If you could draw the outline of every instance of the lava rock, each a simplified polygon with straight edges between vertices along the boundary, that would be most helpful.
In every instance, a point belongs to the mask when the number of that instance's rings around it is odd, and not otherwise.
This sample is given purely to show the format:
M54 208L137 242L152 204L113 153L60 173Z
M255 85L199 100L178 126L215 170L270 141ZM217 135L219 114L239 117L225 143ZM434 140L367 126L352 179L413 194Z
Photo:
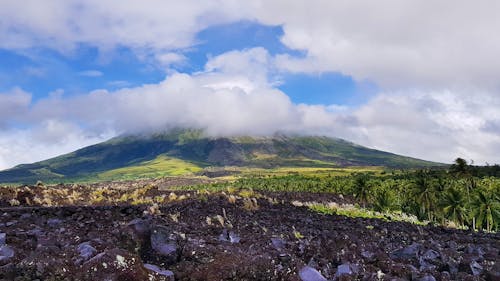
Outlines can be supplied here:
M172 271L168 270L161 269L161 268L155 265L151 264L144 264L144 267L149 270L157 274L168 278L165 280L174 281L174 274Z
M432 262L436 261L436 259L440 257L440 254L438 252L431 249L428 249L422 256L422 257L424 260Z
M10 258L14 257L15 252L14 252L13 248L7 245L2 245L4 246L0 246L0 262L4 262L10 259Z
M220 241L224 241L232 243L238 243L240 242L240 238L238 234L234 233L233 231L229 231L229 233L225 228L222 233L219 235L219 239Z
M390 255L392 259L400 259L404 260L416 258L420 248L421 248L421 245L417 243L414 243L409 246L395 251L390 254L392 255Z
M420 281L436 281L435 277L431 275L425 275L425 276L417 280Z
M154 251L164 257L169 264L176 262L179 256L180 252L177 242L175 238L171 236L167 228L161 226L157 226L152 229L150 238L151 240L151 246Z
M376 256L375 253L374 253L370 251L364 250L361 252L361 256L367 261L370 262L374 262L376 260Z
M134 219L128 223L128 225L139 238L143 239L148 236L150 235L151 229L150 222L142 219Z
M48 219L47 221L47 225L51 227L55 227L61 224L62 222L62 220L55 218L51 218L53 219Z
M299 275L302 281L327 281L327 279L319 272L315 269L311 267L307 266L305 266L300 270Z
M472 261L470 265L470 268L473 275L476 276L481 274L483 270L483 268L480 264L475 261Z
M144 267L139 257L121 249L116 248L111 250L100 253L89 260L83 265L81 272L75 273L74 280L106 280L119 281L123 280L134 281L138 281L149 280L149 276L148 272Z
M283 250L286 246L286 242L282 239L277 237L273 237L272 239L271 237L271 242L274 248L279 251Z
M356 265L348 263L346 263L338 266L337 269L335 276L338 277L345 275L352 275L358 272L358 268Z
M91 246L89 242L85 242L78 245L77 249L79 252L80 257L85 261L89 259L96 254L97 250L93 247Z

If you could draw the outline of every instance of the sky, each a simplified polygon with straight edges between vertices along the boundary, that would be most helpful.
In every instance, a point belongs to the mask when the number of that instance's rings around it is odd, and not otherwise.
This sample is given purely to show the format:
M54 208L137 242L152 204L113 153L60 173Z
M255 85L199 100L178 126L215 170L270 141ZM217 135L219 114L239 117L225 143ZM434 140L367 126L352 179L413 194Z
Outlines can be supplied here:
M314 0L237 1L233 0L194 1L70 0L24 1L0 0L0 169L42 160L100 142L121 134L162 131L176 127L202 128L211 136L264 135L284 133L339 137L369 147L424 159L448 163L459 156L482 165L500 163L500 19L500 2L493 0L466 1L442 0L432 2L416 0Z

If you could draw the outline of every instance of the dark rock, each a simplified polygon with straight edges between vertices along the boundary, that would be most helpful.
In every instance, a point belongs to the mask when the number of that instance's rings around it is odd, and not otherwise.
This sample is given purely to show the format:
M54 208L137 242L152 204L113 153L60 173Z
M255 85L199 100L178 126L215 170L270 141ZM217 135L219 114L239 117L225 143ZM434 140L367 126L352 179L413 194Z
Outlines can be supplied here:
M337 273L336 271L335 276L340 277L342 275L350 275L354 273L351 269L351 266L349 264L345 263L338 266L337 267Z
M174 263L178 258L179 254L179 250L176 239L172 237L168 230L164 227L160 226L157 226L152 229L151 234L151 246L153 250L168 260L168 263Z
M483 268L480 264L475 261L472 261L470 265L470 268L473 275L476 276L481 274L483 270Z
M134 219L128 223L128 225L138 237L143 238L149 236L150 234L151 229L150 222L145 220L139 219Z
M471 254L476 256L479 257L483 257L483 256L485 253L483 249L479 246L468 244L465 250L465 251L467 254Z
M6 241L6 234L4 233L0 233L0 246L1 246L5 245Z
M106 251L95 256L89 260L82 266L82 270L73 274L73 280L108 280L119 281L123 280L132 281L138 281L149 280L149 276L148 272L144 267L139 257L121 249L114 249Z
M229 241L232 243L238 243L240 242L240 238L238 234L237 234L232 231L230 231L229 234Z
M25 213L21 215L20 218L21 220L25 220L30 218L33 216L29 213Z
M4 246L0 246L0 262L3 262L8 260L13 257L14 257L14 253L15 255L13 248L7 245L2 245Z
M417 256L418 252L421 247L421 245L417 243L414 243L409 246L395 251L390 254L392 255L390 255L392 259L410 259L417 258Z
M144 267L149 270L159 275L167 277L167 280L169 280L173 281L174 279L174 274L172 271L168 270L161 269L161 268L155 265L151 264L144 264Z
M305 266L300 270L299 275L302 281L327 281L327 279L319 272L315 269L311 267L307 266Z
M238 243L240 242L240 238L237 234L232 231L227 231L225 228L222 233L219 235L219 239L220 241L224 241L232 243Z
M97 250L93 247L91 246L89 242L85 242L78 245L77 249L79 252L80 257L85 261L89 259L96 254Z
M284 249L286 246L286 242L282 239L277 237L273 237L272 239L271 237L271 242L273 246L275 249L280 251Z
M433 262L437 260L436 259L440 257L440 254L438 252L431 249L429 250L427 250L422 256L423 259L427 261Z
M374 253L370 251L364 250L361 252L361 256L367 261L370 262L374 262L376 260L376 256L375 253Z
M418 281L436 281L435 277L431 275L427 274L429 275L425 275L424 277L418 279Z
M47 225L51 227L55 227L61 224L62 222L62 220L56 218L52 218L52 219L47 220Z
M485 273L487 281L500 281L500 271L497 267L497 269L492 269L492 270ZM499 264L498 262L497 265ZM499 265L498 267L500 267Z

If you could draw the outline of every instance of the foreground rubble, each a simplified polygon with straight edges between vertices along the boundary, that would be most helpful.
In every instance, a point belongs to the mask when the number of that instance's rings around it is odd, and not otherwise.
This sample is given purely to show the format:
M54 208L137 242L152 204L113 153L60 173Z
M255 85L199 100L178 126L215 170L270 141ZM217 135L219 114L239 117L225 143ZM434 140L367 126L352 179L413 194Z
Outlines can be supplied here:
M276 195L276 201L264 198L249 200L231 198L223 194L191 196L181 201L175 201L152 207L148 205L37 207L5 207L0 210L0 280L302 280L306 281L331 280L500 280L500 234L473 233L458 230L396 222L317 214L305 207L293 206ZM307 198L319 196L308 194Z

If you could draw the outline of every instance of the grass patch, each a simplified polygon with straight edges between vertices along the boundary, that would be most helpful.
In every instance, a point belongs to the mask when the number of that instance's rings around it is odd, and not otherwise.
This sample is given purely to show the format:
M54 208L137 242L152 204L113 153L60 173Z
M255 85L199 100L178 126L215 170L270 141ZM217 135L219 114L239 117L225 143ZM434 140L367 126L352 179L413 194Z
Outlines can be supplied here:
M424 222L419 220L414 216L399 212L386 212L382 213L355 206L356 205L346 204L341 205L334 203L325 204L317 203L304 203L308 208L315 212L328 215L338 215L350 217L355 218L376 219L380 219L386 221L396 221L407 222L420 225L425 225L429 222Z
M169 157L164 155L161 155L152 160L143 162L139 164L117 169L111 170L98 174L97 177L101 180L124 180L142 178L156 178L166 176L181 176L195 173L202 170L202 168L192 163L178 159Z

